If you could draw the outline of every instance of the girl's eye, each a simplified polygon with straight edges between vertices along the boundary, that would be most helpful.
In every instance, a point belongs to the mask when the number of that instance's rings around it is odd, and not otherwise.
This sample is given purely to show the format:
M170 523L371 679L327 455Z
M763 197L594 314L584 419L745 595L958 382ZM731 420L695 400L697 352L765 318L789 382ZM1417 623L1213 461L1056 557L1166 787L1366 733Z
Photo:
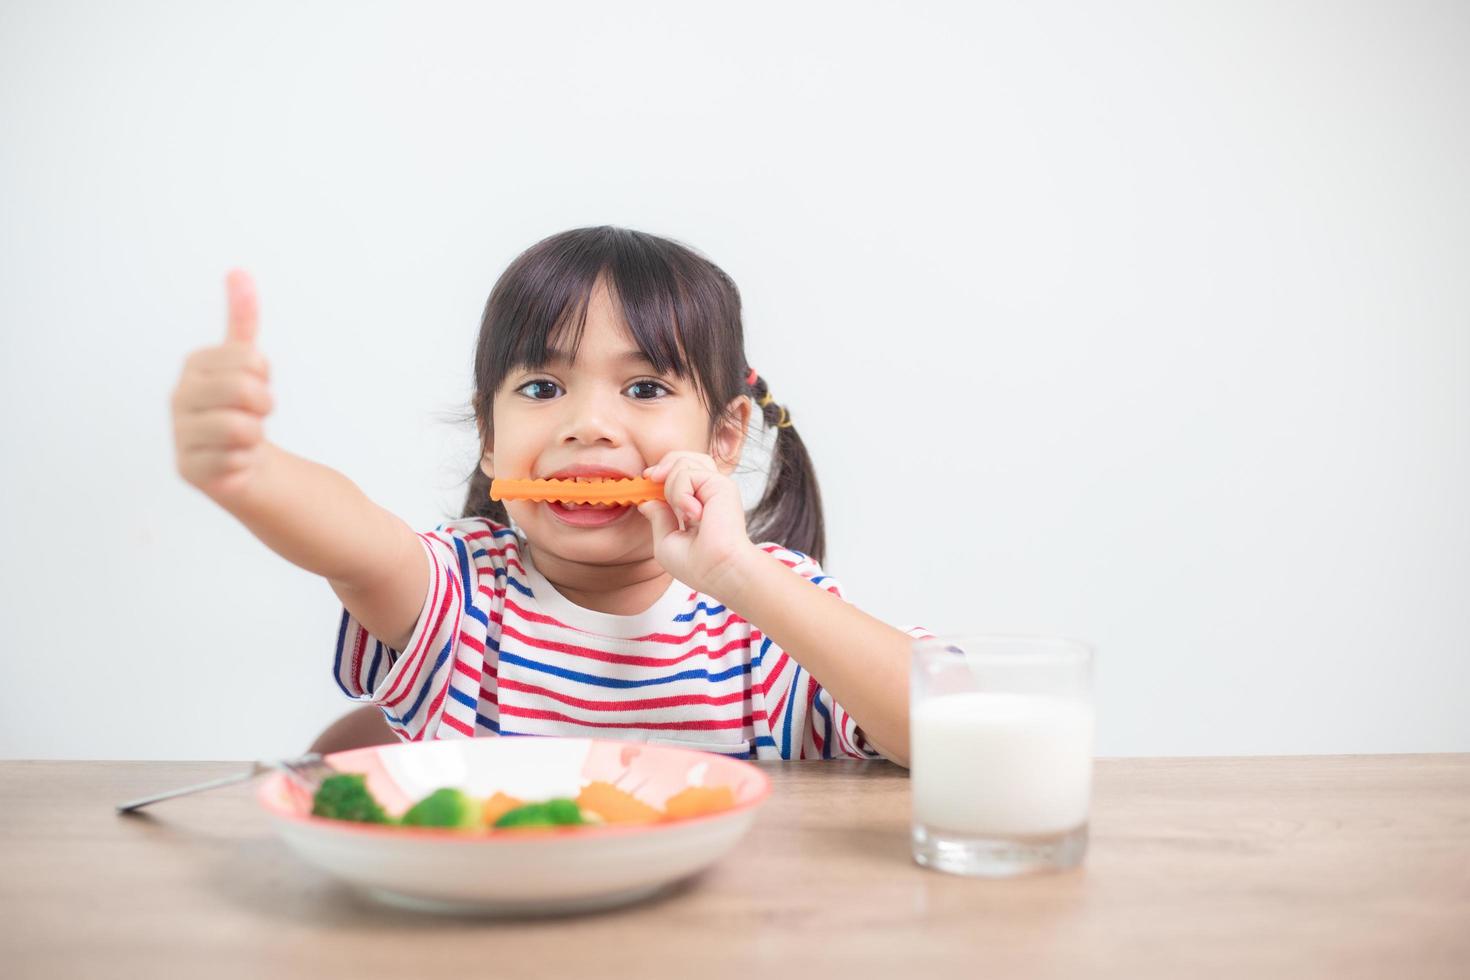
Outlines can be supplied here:
M662 384L652 381L639 381L631 385L627 390L634 393L633 398L640 400L653 400L667 396L669 390ZM652 393L645 395L636 394L640 390L647 392L651 391L660 393Z
M555 397L554 390L558 387L554 382L543 380L537 380L526 383L518 389L518 393L526 393L528 397L534 400L549 400ZM553 390L547 394L548 389Z

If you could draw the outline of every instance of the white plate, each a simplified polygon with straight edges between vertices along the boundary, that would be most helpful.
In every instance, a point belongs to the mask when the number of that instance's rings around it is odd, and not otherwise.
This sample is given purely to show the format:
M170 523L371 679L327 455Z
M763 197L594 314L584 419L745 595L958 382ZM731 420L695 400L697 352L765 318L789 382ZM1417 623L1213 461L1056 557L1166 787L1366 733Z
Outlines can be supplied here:
M748 829L770 790L769 778L755 766L723 756L660 745L588 739L511 737L395 744L331 754L327 760L340 771L365 773L369 789L390 814L398 815L431 791L448 785L485 798L498 791L529 801L576 796L585 783L605 779L659 809L671 795L689 786L730 786L737 805L719 813L652 824L566 828L535 833L473 833L442 829L391 827L312 817L310 797L282 774L273 774L262 783L258 796L285 842L305 860L386 902L434 911L535 915L607 908L646 897L709 866L731 850Z

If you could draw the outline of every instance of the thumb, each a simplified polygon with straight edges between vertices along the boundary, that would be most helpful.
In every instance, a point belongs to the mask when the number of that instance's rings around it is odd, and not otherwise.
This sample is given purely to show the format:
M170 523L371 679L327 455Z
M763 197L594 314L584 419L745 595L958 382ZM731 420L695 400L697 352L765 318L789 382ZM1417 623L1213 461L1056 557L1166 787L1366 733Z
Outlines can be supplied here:
M654 539L657 543L680 528L672 510L665 501L646 501L638 505L638 510L652 525Z
M226 281L228 304L227 340L253 345L258 331L258 302L254 284L249 274L241 269L233 269L227 274Z

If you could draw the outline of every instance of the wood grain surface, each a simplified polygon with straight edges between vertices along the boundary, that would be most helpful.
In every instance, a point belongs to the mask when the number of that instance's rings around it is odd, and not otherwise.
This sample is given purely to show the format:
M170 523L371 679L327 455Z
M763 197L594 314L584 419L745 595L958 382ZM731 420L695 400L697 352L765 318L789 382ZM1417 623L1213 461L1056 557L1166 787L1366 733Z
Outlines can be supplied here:
M1470 755L1098 760L1088 860L1075 871L1003 882L961 878L919 868L908 856L909 788L906 771L883 762L766 763L775 791L739 850L702 875L642 905L576 918L505 920L438 917L375 905L297 860L274 836L248 785L161 803L136 817L117 816L114 803L238 770L238 763L0 761L0 972L9 977L215 976L349 978L440 976L518 978L853 976L892 977L1199 977L1470 978Z

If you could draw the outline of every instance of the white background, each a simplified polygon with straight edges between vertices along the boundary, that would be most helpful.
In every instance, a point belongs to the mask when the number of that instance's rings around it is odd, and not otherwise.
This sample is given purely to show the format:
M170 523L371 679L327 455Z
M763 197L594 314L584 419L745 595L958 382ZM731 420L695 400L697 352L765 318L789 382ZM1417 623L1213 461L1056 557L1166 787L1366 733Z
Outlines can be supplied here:
M473 339L490 286L516 252L563 228L614 222L696 246L733 275L745 297L749 354L812 447L829 514L830 568L858 603L885 620L945 630L1058 631L1097 642L1101 755L1470 751L1470 8L1461 3L969 4L59 4L0 4L0 406L3 640L0 752L4 757L236 758L297 751L347 706L329 676L339 607L326 585L280 560L174 474L167 400L186 351L223 336L223 273L237 263L256 275L279 407L267 430L281 445L342 469L381 503L423 529L457 513L474 450L473 427L450 420L467 405Z

